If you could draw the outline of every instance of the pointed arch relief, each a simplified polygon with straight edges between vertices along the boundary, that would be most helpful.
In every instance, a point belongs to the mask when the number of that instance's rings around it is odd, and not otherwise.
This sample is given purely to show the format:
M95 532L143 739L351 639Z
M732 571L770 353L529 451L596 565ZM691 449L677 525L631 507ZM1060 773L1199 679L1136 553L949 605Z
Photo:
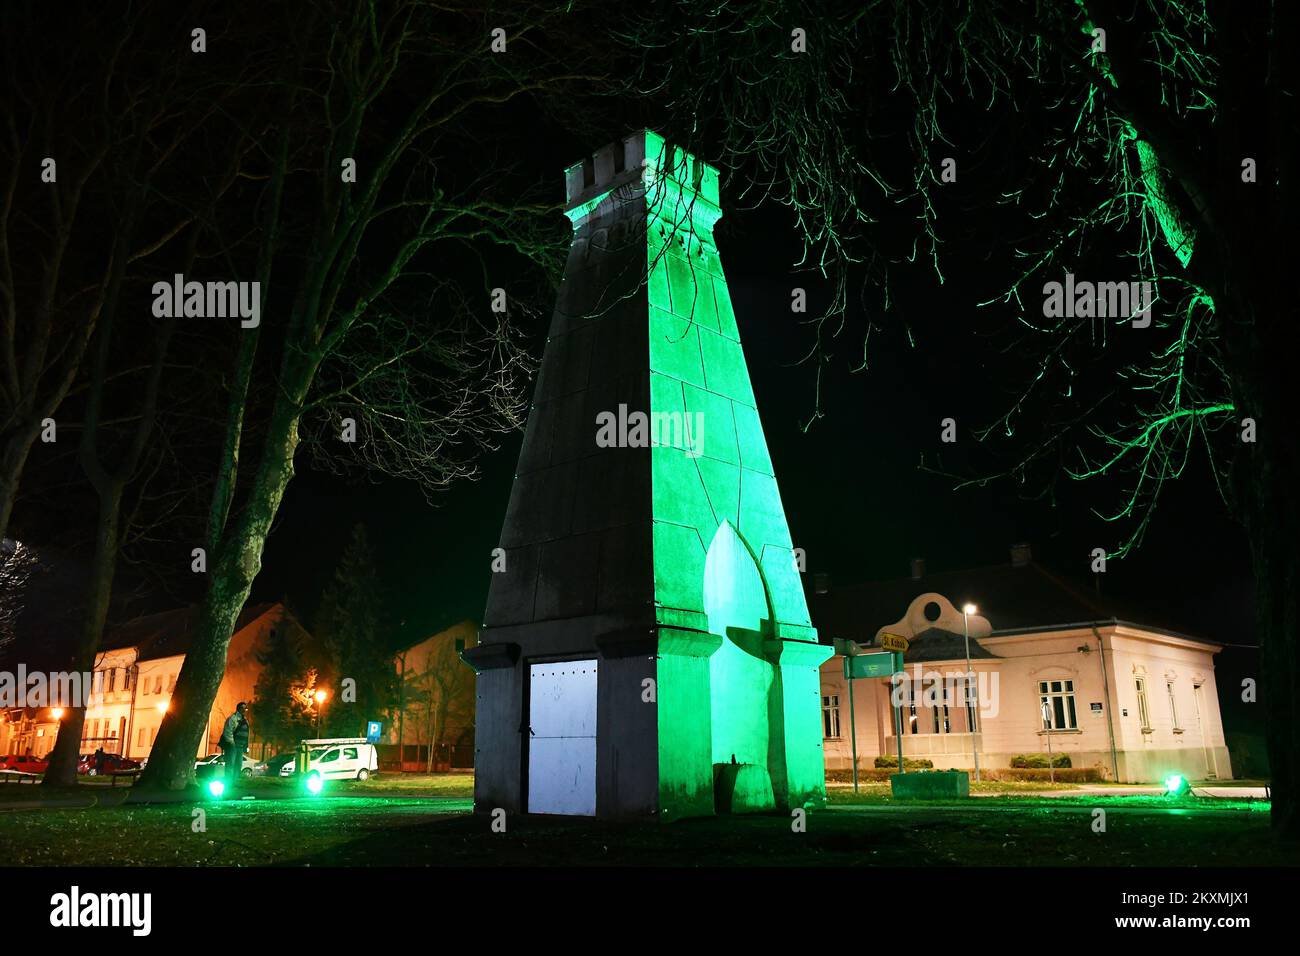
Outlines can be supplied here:
M751 550L729 522L723 520L706 553L704 577L704 608L711 632L724 637L721 645L709 660L713 764L750 764L767 769L771 740L770 723L773 698L774 667L763 655L764 636L771 630L771 607L766 584Z
M703 602L710 631L745 647L753 646L752 652L761 657L761 641L771 628L772 610L766 582L750 548L728 520L724 519L720 524L707 550L704 569Z

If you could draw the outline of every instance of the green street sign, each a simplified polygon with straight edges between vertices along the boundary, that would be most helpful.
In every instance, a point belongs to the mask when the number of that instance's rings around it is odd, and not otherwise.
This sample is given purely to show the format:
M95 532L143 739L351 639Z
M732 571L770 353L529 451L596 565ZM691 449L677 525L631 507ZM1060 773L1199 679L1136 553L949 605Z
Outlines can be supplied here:
M886 652L878 652L844 657L844 674L847 679L882 678L891 676L895 672L893 654Z

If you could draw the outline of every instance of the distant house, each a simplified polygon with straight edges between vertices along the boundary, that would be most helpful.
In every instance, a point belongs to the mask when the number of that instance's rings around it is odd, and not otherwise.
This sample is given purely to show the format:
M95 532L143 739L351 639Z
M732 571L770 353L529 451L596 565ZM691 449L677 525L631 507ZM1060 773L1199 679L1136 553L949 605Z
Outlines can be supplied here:
M93 682L97 700L88 707L79 751L87 754L99 749L139 759L147 758L166 712L198 620L199 608L194 606L136 618L107 633L96 658ZM251 702L261 666L256 653L264 647L272 628L289 613L281 603L266 603L247 606L238 618L228 651L226 671L209 716L207 732L198 747L196 757L215 752L224 722L240 700ZM0 717L0 753L31 753L40 756L52 750L59 724L51 708L9 712ZM256 753L257 729L255 721L251 741Z
M472 647L477 641L478 625L466 619L407 648L395 655L395 664L401 683L398 708L387 734L390 744L394 745L393 763L400 759L402 769L412 771L473 767L475 684L474 671L458 657L457 647Z
M852 767L852 737L856 735L859 766L872 767L876 755L896 756L901 741L904 759L926 759L937 768L974 768L977 755L981 767L1005 768L1019 755L1067 754L1073 767L1098 767L1106 778L1126 782L1153 782L1175 772L1194 779L1233 777L1221 721L1213 658L1224 646L1204 638L1163 628L1145 612L1122 607L1051 573L1032 561L1027 546L1018 546L1007 565L934 575L915 565L912 578L844 588L816 587L809 598L814 623L824 637L836 638L837 653L821 667L824 755L828 771ZM896 709L888 676L854 680L851 714L844 654L873 653L887 632L909 640ZM967 633L973 682L967 682ZM974 613L962 614L967 601L977 605Z

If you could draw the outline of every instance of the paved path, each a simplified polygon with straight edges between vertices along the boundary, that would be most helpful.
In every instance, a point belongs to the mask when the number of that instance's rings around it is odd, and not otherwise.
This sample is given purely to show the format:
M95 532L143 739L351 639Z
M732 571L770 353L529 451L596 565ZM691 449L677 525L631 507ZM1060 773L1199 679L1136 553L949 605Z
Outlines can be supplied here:
M1052 797L1066 797L1086 795L1130 796L1157 796L1165 793L1165 788L1160 786L1111 786L1082 784L1072 789L1032 792L1033 796ZM1205 785L1193 785L1195 796L1241 800L1254 799L1261 800L1270 798L1266 787L1240 787Z
M1011 796L1053 798L1099 795L1106 796L1158 796L1165 793L1165 787L1154 785L1109 785L1081 784L1068 789L1053 790L991 791L972 792L971 797L986 798ZM1206 784L1193 784L1194 795L1201 797L1240 800L1268 800L1270 796L1268 789L1262 786L1241 787ZM840 791L851 790L853 785L845 783L828 783L826 789Z
M1027 805L1020 803L977 801L971 804L925 805L916 806L901 802L888 804L829 804L824 810L840 814L885 815L901 815L912 821L929 820L940 820L950 816L1009 815L1014 818L1027 814L1044 814L1063 817L1076 815L1089 817L1096 808L1087 804L1067 803L1042 803ZM1104 808L1106 813L1141 816L1184 816L1188 815L1238 818L1258 812L1240 807L1206 801L1201 803L1164 805L1148 803L1138 805L1106 804Z

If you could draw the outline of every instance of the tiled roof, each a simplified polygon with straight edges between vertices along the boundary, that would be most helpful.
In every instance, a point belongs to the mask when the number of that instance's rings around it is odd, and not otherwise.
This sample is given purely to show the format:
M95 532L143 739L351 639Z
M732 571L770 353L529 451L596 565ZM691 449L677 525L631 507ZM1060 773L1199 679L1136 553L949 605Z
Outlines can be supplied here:
M110 650L133 647L139 647L141 661L174 656L185 653L190 647L199 618L199 605L170 610L136 618L109 632L101 643L100 650ZM236 621L234 632L240 631L276 605L268 602L252 605L246 605Z
M928 592L940 593L959 607L967 601L977 604L980 615L989 621L996 634L1007 631L1050 628L1061 625L1117 620L1175 633L1196 640L1209 639L1189 634L1160 611L1110 597L1085 583L1058 575L1033 562L1020 565L1006 564L949 572L925 573L921 577L830 587L827 593L817 594L809 587L808 602L812 620L823 640L838 638L870 642L878 630L900 620L914 599Z
M960 660L966 660L967 647L964 635L934 627L918 633L911 641L908 651L904 653L904 664ZM969 643L969 655L972 660L981 659L991 659L999 656L983 648L976 640L972 639Z

